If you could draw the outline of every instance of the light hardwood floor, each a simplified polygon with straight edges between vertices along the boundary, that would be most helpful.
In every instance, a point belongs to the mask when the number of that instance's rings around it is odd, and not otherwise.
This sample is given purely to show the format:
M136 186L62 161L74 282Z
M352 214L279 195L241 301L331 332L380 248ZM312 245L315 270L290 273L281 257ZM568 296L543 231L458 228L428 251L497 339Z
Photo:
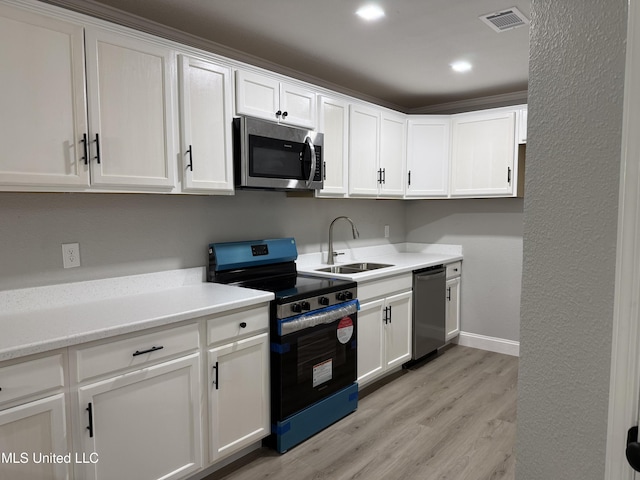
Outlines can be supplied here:
M204 480L254 480L259 479L322 480L362 479L368 480L513 480L515 476L514 448L516 428L516 394L518 358L461 346L454 346L429 362L404 371L383 385L362 391L357 411L282 455L264 448L209 476Z

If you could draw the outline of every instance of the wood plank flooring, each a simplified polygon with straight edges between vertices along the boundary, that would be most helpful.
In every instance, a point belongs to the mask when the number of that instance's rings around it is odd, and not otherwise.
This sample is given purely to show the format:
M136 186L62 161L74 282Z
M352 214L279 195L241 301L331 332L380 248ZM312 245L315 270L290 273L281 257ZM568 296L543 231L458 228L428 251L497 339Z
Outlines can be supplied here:
M324 480L358 479L369 480L513 480L515 476L516 393L518 358L461 346L453 346L431 361L404 371L378 388L369 388L362 391L357 411L282 455L264 448L209 476L204 480L255 480L259 479Z

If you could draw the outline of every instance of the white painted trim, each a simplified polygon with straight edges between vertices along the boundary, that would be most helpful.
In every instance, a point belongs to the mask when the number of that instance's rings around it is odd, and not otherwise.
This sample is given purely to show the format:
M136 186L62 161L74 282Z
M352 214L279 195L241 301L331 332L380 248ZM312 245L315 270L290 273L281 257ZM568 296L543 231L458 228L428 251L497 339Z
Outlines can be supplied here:
M640 366L639 316L640 280L640 136L636 135L640 127L640 43L637 33L640 22L640 10L636 2L628 2L628 18L624 105L623 116L621 154L615 290L612 341L611 371L605 475L605 480L629 480L636 478L625 457L625 441L628 428L638 424L638 401Z
M452 341L460 345L505 354L515 356L519 356L519 342L505 339L487 336L466 332L460 332L459 336Z

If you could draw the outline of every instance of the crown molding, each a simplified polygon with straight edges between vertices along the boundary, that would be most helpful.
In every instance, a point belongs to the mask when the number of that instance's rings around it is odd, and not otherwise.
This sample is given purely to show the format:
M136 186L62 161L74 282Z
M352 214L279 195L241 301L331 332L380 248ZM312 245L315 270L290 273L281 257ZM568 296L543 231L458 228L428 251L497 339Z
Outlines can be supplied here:
M527 90L523 90L515 92L490 96L480 97L472 99L457 101L435 105L405 110L409 114L450 114L467 112L477 110L522 104L527 104Z
M336 84L277 63L266 60L243 51L232 48L148 19L97 2L93 0L40 0L41 2L53 5L156 36L231 59L235 61L261 68L336 92L407 114L407 108L370 95Z

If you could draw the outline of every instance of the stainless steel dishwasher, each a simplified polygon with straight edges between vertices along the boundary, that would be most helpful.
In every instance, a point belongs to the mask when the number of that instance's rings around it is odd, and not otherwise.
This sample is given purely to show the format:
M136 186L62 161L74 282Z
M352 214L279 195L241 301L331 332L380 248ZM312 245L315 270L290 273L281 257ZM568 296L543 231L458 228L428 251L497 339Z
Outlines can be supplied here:
M413 347L412 360L417 360L445 345L446 271L444 265L439 265L419 270L413 271Z

